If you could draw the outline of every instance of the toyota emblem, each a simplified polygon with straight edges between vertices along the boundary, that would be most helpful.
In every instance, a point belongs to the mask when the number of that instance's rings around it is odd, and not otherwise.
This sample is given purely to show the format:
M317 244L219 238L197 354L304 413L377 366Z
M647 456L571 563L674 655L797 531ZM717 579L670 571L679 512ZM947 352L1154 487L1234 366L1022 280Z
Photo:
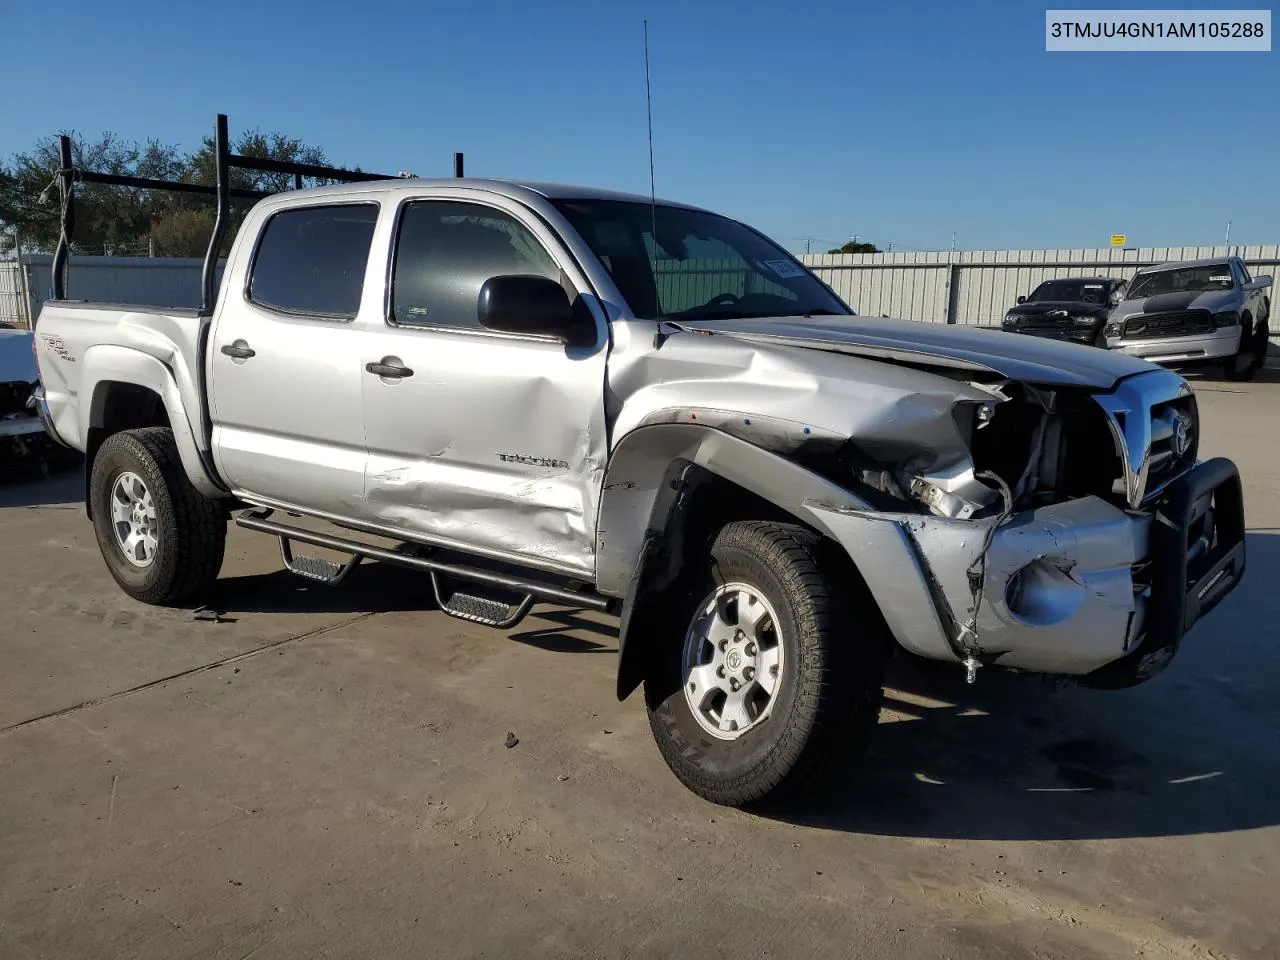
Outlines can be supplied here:
M1173 451L1177 458L1181 458L1189 451L1191 444L1191 427L1190 418L1178 412L1175 416L1172 441Z

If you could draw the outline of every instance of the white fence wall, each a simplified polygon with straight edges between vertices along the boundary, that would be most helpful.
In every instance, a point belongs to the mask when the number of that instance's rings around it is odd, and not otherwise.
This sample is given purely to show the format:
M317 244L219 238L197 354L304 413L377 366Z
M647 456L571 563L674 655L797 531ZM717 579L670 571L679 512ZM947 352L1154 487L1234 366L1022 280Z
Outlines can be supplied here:
M1280 245L1239 246L948 252L904 252L888 254L810 255L801 259L860 313L934 322L973 325L998 325L1006 310L1043 280L1055 277L1096 275L1129 278L1141 265L1214 256L1241 255L1255 274L1280 275ZM77 256L72 258L68 290L70 298L164 306L199 306L201 263L199 259L143 258ZM0 320L25 326L51 290L51 257L43 255L24 258L23 276L15 262L0 262ZM660 282L674 291L696 283L703 274L717 274L713 264L693 277L687 269L661 269Z
M801 259L859 313L925 321L977 325L997 325L1019 295L1029 294L1037 284L1052 277L1097 275L1129 279L1144 264L1232 255L1242 256L1254 274L1280 275L1280 245L1241 246L945 252L910 252L886 254L808 255Z
M72 256L68 278L68 296L72 299L173 307L196 307L200 306L202 260L195 258L140 258L97 256ZM0 262L0 321L17 322L19 326L29 325L29 318L38 315L39 308L52 292L52 257L48 255L30 255L24 257L21 267L15 262ZM17 314L20 307L17 297L6 297L5 291L16 288L24 282L27 293L27 313Z
M16 262L0 262L0 323L12 325L21 328L28 327L30 312L26 273Z

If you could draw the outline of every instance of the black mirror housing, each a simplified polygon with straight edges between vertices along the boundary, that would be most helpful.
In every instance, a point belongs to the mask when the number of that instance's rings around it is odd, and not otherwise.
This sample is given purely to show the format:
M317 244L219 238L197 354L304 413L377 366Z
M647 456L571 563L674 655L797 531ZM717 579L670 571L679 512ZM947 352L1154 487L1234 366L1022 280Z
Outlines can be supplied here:
M1026 302L1027 298L1025 295L1019 295L1016 300L1016 303L1019 304Z
M546 277L533 275L503 275L489 278L481 288L477 303L478 319L481 327L497 331L552 337L573 344L581 344L584 339L580 324L575 322L574 312L568 296L560 284ZM589 340L594 343L593 329Z

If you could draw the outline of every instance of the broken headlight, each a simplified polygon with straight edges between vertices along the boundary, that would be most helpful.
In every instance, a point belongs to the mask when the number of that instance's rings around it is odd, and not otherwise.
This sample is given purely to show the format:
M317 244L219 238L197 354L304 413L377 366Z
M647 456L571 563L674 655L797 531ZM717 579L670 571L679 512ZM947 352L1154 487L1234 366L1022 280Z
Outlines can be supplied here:
M932 473L913 476L907 485L908 492L913 499L936 515L949 519L967 520L999 499L998 492L977 478L972 466L966 465L961 469L951 473Z

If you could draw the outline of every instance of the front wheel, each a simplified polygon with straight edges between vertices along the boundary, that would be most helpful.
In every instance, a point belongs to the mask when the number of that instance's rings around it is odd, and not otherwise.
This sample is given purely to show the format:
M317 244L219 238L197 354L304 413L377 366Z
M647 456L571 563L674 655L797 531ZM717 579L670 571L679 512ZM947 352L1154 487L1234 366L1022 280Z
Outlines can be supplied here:
M1237 354L1223 360L1223 372L1226 379L1237 382L1252 380L1257 372L1264 366L1269 345L1269 329L1265 318L1256 331L1253 330L1253 322L1250 314L1245 314L1242 319L1241 339Z
M178 606L201 597L216 580L224 556L226 523L220 508L193 488L184 469L170 428L153 427L114 434L101 444L93 461L89 487L96 538L109 571L121 588L133 598L153 605Z
M877 722L888 642L883 620L861 584L832 583L819 560L820 537L797 525L761 522L733 522L721 529L676 618L683 632L666 638L645 688L651 729L667 764L686 787L711 802L739 806L848 770L861 754Z

